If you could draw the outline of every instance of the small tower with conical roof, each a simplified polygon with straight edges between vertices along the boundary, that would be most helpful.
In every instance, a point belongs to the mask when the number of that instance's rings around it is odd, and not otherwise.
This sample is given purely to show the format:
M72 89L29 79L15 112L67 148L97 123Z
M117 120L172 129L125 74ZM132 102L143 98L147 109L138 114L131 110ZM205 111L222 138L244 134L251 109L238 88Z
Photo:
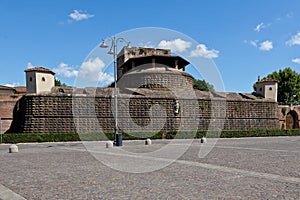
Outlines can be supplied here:
M55 73L48 69L41 67L33 67L35 68L30 68L25 70L26 76L26 93L29 94L35 94L50 93L52 88L55 86L55 82L54 75Z

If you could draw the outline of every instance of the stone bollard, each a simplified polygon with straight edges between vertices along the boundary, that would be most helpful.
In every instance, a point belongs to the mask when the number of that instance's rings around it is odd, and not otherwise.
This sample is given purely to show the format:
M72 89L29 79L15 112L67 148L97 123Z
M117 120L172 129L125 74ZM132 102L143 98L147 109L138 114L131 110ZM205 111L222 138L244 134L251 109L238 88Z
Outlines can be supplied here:
M200 142L203 143L207 143L207 139L204 137L202 138L201 138Z
M18 153L18 146L14 144L12 144L9 148L9 153Z
M112 148L113 146L113 142L111 141L107 141L106 144L106 148Z
M152 143L151 139L146 139L145 141L145 145L151 145Z

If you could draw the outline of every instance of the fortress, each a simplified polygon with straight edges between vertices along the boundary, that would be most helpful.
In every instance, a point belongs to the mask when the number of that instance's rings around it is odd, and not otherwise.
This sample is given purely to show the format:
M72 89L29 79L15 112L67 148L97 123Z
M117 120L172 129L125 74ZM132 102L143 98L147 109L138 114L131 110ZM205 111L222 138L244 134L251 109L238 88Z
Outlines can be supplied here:
M117 63L118 91L118 126L121 131L127 132L173 130L240 130L277 129L284 126L288 128L299 128L297 109L286 108L286 113L281 112L284 106L279 107L277 101L277 82L273 80L258 80L256 95L250 94L201 91L193 88L193 77L184 71L189 62L178 56L173 56L170 50L148 48L124 47L118 55ZM114 128L114 91L112 87L101 88L85 87L87 88L59 87L54 86L54 72L45 68L38 67L25 70L26 76L26 94L25 87L14 88L0 87L0 116L2 120L2 132L13 133L40 133L113 132Z

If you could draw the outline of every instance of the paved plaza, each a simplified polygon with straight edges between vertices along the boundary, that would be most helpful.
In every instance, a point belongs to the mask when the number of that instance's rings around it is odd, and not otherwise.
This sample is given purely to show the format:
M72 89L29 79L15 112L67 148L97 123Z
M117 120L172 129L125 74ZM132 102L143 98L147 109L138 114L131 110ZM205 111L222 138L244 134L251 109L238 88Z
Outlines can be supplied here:
M105 148L105 142L88 142L83 144L79 142L61 143L18 144L19 153L8 153L9 144L0 144L0 157L1 161L0 168L0 199L118 199L300 199L300 137L273 137L271 138L209 139L205 145L198 140L153 140L152 145L146 146L143 141L123 141L124 147ZM178 153L178 158L174 155Z

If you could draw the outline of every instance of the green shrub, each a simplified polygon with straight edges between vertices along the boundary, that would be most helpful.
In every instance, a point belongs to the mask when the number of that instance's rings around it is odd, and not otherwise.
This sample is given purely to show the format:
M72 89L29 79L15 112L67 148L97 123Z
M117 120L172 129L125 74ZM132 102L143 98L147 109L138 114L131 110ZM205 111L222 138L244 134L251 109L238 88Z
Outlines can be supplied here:
M78 135L79 134L71 134L64 133L60 134L3 134L3 143L19 143L38 142L54 142L73 141L79 141L80 139Z
M143 140L147 138L154 139L162 139L165 132L166 134L166 139L190 139L206 137L211 138L229 138L252 137L259 137L282 136L300 136L300 129L295 129L285 130L279 129L277 130L230 130L214 131L210 130L208 131L204 130L192 131L167 131L169 132L162 131L155 133L148 132L140 133L122 133L123 140ZM76 134L72 133L50 134L3 134L2 139L3 143L18 143L41 142L55 142L78 141L90 141L113 140L114 138L114 132L109 132L107 133L86 133Z
M284 106L281 110L281 112L283 115L284 117L286 114L286 112L287 108L285 107Z

